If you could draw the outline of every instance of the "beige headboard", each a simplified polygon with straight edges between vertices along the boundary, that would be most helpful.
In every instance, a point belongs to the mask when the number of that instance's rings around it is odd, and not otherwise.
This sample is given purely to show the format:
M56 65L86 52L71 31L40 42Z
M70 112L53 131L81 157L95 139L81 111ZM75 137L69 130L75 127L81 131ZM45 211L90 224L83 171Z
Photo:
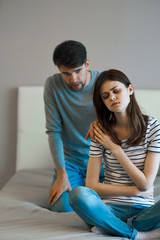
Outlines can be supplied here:
M157 118L160 123L160 90L152 89L153 90L143 89L136 89L135 91L135 95L138 102L143 112L149 115Z
M44 113L43 92L43 86L28 86L26 87L18 87L18 110L17 133L17 159L16 170L31 168L54 168L53 160L52 160L48 144L48 139L45 133L45 117ZM160 90L152 90L138 89L134 92L136 92L136 97L140 105L144 112L151 115L155 117L160 121Z
M53 168L54 166L51 156L48 144L48 139L45 133L45 116L44 112L43 93L43 86L28 86L26 87L19 87L18 92L17 127L17 152L16 167L16 171L23 169L36 168Z

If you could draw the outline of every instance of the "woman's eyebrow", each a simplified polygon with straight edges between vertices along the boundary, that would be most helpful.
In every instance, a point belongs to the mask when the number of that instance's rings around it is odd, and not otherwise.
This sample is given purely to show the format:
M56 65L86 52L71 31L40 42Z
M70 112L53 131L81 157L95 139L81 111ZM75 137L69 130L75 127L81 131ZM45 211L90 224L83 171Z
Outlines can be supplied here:
M108 91L103 92L102 91L101 95L108 93L109 93L109 91L112 91L116 88L118 87L116 86L112 88Z

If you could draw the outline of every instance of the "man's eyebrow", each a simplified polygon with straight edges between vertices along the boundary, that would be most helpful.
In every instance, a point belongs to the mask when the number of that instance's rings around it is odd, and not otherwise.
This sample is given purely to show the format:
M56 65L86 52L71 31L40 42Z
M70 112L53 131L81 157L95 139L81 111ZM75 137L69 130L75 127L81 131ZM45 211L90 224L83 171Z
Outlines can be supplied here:
M79 67L75 69L74 69L73 73L74 72L78 70L81 70L82 68L83 67ZM71 74L71 73L66 71L62 71L63 74Z
M70 74L70 73L66 71L63 71L60 73L65 74Z
M74 70L75 71L83 69L81 68L83 67L79 67Z

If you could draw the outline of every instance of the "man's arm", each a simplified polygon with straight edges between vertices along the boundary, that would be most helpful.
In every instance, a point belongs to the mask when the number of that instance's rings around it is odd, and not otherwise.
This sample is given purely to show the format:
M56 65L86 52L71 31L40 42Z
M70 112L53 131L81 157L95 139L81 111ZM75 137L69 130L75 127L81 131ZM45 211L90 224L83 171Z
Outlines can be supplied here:
M51 187L49 195L49 199L51 204L54 204L60 196L64 191L69 191L72 189L71 188L65 168L65 163L63 146L62 135L62 121L57 105L54 95L54 91L53 80L50 78L48 78L45 84L44 93L45 112L46 118L46 133L48 134L48 138L50 150L52 155L55 166L57 170L57 178L53 186Z
M55 89L53 77L51 77L46 80L46 81L44 89L44 103L45 107L46 127L46 132L48 136L49 145L53 160L56 168L61 168L65 167L65 163L63 147L62 134L63 126L63 121L60 114L54 94L54 89Z

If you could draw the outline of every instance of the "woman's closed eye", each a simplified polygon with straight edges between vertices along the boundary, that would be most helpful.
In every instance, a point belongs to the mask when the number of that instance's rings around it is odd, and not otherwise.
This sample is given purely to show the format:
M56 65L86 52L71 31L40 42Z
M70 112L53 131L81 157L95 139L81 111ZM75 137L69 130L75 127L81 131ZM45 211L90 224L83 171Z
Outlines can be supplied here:
M108 99L109 95L109 93L105 94L103 94L102 97L103 100Z
M120 89L116 89L112 92L115 94L120 92Z

